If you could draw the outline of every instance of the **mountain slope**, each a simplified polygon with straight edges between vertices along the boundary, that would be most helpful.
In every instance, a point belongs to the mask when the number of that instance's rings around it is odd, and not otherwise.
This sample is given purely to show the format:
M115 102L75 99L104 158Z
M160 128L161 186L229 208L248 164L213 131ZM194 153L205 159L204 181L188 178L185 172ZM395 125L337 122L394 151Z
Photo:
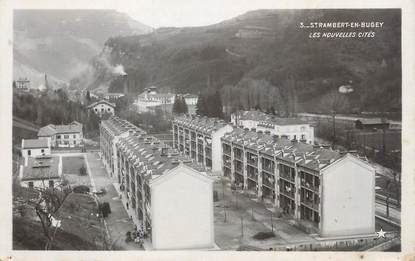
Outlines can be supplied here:
M133 20L126 15L112 10L15 10L14 15L14 79L21 77L28 77L32 82L32 87L37 87L43 80L43 74L47 73L52 82L56 84L68 82L72 78L89 66L89 60L102 50L105 41L108 37L139 34L150 32L151 28Z
M169 88L174 91L197 93L206 89L207 85L219 89L226 85L240 85L241 80L248 78L268 81L282 93L295 86L295 98L299 105L299 109L311 111L315 109L328 92L335 90L342 85L351 84L355 90L348 98L352 108L363 110L381 110L380 104L388 110L399 109L401 105L401 93L400 10L372 10L264 10L252 11L232 19L211 26L179 28L161 28L150 34L110 38L106 43L105 50L96 60L105 60L111 65L122 64L129 75L128 79L131 89L138 92L150 85ZM309 34L317 30L299 28L300 22L334 22L384 21L383 28L358 29L358 32L374 32L376 37L354 38L317 39L309 38ZM121 81L116 77L108 77L108 69L95 63L94 71L84 83L82 77L75 79L79 86L88 86L92 89L101 86L109 86L111 91L121 90ZM320 29L321 32L348 32L356 29ZM294 85L286 83L294 81Z

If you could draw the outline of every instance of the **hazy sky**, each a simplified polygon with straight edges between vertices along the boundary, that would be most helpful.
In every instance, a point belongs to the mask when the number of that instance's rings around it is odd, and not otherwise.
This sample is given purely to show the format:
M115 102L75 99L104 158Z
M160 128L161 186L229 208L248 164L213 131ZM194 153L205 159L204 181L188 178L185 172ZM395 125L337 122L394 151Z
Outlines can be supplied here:
M244 13L250 10L277 8L283 6L286 8L294 7L292 1L286 0L187 0L61 0L57 1L53 0L14 0L13 5L16 8L20 8L31 9L29 8L43 9L47 8L54 9L68 8L75 9L114 9L128 14L133 18L145 24L156 28L164 26L198 26L212 24L231 18ZM298 2L311 3L309 0L303 0Z

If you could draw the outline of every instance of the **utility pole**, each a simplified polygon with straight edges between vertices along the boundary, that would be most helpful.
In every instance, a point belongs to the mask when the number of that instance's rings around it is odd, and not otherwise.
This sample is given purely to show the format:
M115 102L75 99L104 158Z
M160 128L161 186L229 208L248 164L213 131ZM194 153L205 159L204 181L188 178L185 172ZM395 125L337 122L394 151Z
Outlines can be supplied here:
M336 136L336 131L335 120L336 112L334 109L332 113L333 129L333 140L332 145L333 149L335 148Z
M243 220L243 216L241 216L241 237L243 238L244 237L244 233Z

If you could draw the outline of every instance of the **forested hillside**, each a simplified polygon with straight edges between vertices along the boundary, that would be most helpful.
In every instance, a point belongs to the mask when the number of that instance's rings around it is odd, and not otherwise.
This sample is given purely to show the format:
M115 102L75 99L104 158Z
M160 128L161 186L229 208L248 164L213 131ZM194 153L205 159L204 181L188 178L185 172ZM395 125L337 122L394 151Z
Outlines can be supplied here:
M150 34L111 38L106 42L104 51L94 59L94 70L86 73L72 81L72 86L93 88L105 86L111 91L122 91L122 81L117 77L109 77L108 66L102 65L107 62L112 66L122 63L128 76L130 90L137 93L151 85L167 88L176 92L197 94L208 89L220 89L224 100L224 104L232 107L265 108L272 105L277 109L289 112L298 111L329 111L327 107L323 106L322 100L343 85L351 86L354 91L346 95L347 102L344 111L395 111L401 108L401 19L399 10L263 10L253 11L215 25L200 27L178 28L161 28ZM309 38L309 33L316 30L299 28L300 22L363 22L379 21L384 23L382 28L374 28L360 29L361 32L372 31L376 34L373 38L349 38L315 39ZM322 29L318 31L348 32L354 29Z

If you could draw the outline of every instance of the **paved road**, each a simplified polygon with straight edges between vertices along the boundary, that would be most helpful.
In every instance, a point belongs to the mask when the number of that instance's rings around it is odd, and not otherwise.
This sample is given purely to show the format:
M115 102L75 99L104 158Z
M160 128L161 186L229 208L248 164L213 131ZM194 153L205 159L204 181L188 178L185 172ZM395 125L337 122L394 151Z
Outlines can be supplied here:
M106 192L104 196L99 196L99 202L110 202L111 214L105 219L112 242L114 250L138 250L143 249L132 243L125 243L125 235L128 231L132 231L135 227L133 223L130 219L113 185L114 181L113 179L109 177L102 162L101 162L97 152L93 153L87 153L86 156L91 174L91 178L97 190L105 188Z

